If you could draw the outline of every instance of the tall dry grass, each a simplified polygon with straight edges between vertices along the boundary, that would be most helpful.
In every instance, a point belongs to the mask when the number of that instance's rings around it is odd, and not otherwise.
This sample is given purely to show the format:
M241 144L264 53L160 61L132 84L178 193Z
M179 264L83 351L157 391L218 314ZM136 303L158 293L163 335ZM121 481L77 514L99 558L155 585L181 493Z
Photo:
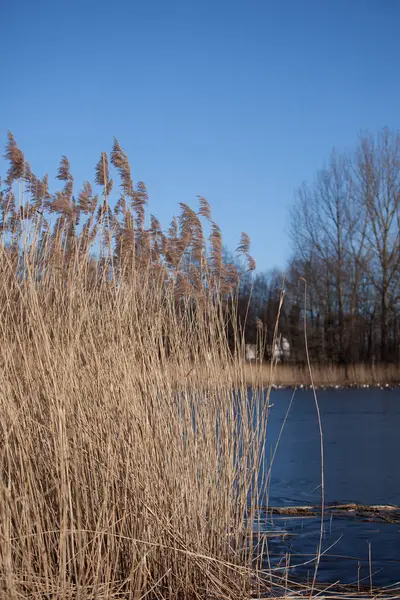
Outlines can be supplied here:
M103 153L96 168L96 184L102 187L97 197L87 182L75 200L69 162L63 156L58 174L61 190L50 194L47 178L36 178L10 134L6 152L10 167L1 193L0 304L0 594L3 599L208 598L242 598L251 594L258 566L251 524L257 507L258 467L265 435L266 410L255 392L250 406L241 356L242 339L234 321L232 295L239 276L234 266L223 264L221 231L211 219L210 206L203 198L197 213L184 204L166 235L154 216L145 228L146 191L143 184L133 185L128 159L116 141L110 159ZM119 173L121 183L113 211L111 169ZM253 268L247 235L242 237L240 249ZM207 243L201 224L208 220L211 233ZM227 346L228 327L236 352ZM252 425L254 418L262 425L255 430ZM201 364L201 378L195 370Z
M374 365L360 364L341 365L329 364L312 364L313 381L316 387L343 387L352 386L361 387L365 386L372 387L388 387L400 385L400 374L399 367L395 364L378 364ZM292 364L279 364L274 367L273 376L273 383L278 386L292 387L305 386L311 386L310 372L307 366ZM271 369L269 365L263 365L258 362L254 364L247 363L244 367L245 378L249 385L256 381L260 385L268 385L271 380Z

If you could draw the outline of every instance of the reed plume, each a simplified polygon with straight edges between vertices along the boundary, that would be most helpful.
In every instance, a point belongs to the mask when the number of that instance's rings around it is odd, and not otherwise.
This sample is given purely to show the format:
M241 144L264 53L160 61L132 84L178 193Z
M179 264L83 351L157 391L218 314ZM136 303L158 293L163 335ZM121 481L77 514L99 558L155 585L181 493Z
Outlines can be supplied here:
M211 262L213 270L215 275L219 278L222 268L222 237L221 230L218 225L214 222L212 222L211 225L210 243L211 249Z
M9 167L5 181L6 185L11 186L14 181L24 178L24 170L25 164L24 155L18 147L14 137L12 133L8 131L8 142L7 142L4 156L9 163Z
M107 187L109 180L109 172L108 157L106 153L102 152L99 160L96 166L95 173L95 182L99 185L103 186L105 188Z
M111 154L111 162L118 171L121 179L121 186L123 190L124 195L129 197L133 197L133 184L131 176L131 171L127 155L125 153L120 146L118 141L115 137L113 147Z
M199 202L199 209L198 213L199 215L204 217L209 221L211 221L211 209L210 205L206 199L201 196L198 196Z

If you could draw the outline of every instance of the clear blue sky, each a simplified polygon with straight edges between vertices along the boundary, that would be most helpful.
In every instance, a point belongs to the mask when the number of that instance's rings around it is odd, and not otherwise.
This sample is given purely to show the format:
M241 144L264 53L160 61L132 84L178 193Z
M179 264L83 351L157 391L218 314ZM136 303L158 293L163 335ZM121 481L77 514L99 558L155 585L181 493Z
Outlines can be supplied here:
M180 201L193 205L199 193L209 200L228 246L234 250L242 229L252 237L253 253L259 268L283 267L290 253L287 212L296 187L313 176L316 169L323 166L333 146L341 150L352 148L361 129L377 130L384 125L397 129L400 124L400 93L399 60L400 0L141 0L70 0L64 3L59 0L0 0L0 30L2 51L0 61L0 141L5 141L7 129L12 130L36 174L55 176L61 153L69 157L77 182L91 177L101 150L110 150L114 134L131 158L134 180L145 180L150 194L150 208L166 228Z

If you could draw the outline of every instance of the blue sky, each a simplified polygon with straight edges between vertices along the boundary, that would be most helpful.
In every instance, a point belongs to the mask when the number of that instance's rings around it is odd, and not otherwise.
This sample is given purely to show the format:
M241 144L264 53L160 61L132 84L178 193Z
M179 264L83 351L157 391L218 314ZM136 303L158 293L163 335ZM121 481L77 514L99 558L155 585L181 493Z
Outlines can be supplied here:
M146 181L150 196L150 208L166 228L180 201L195 205L197 193L206 197L212 205L214 218L222 228L226 245L234 250L243 229L251 236L253 254L260 269L283 267L289 257L288 212L295 189L325 163L333 146L343 151L353 147L361 129L375 132L384 125L398 129L400 118L399 44L400 4L397 0L164 0L86 0L63 2L56 0L0 0L2 50L0 60L0 140L5 142L7 130L12 130L36 174L55 177L60 155L68 155L77 183L92 177L101 150L109 151L115 135L130 157L134 179Z

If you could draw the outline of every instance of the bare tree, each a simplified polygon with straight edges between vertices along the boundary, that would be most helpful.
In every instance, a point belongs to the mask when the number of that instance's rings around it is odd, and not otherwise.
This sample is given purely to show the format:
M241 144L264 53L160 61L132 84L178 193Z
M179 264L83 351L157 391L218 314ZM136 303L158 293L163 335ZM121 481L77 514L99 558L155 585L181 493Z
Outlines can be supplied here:
M325 341L331 337L327 344L335 347L338 360L343 363L346 359L349 340L345 335L346 314L351 313L354 298L355 264L351 252L360 252L362 245L359 237L356 249L354 197L354 186L347 159L333 151L327 168L318 171L312 187L302 186L298 193L296 205L292 214L292 228L297 249L302 255L306 252L311 262L320 262L318 269L324 280L324 297L322 301L325 305ZM330 336L330 330L334 331L336 335Z
M355 152L349 155L340 155L333 151L327 167L318 171L312 185L303 184L297 193L291 216L291 230L294 249L293 263L308 281L309 330L315 345L315 353L322 359L344 362L377 358L382 361L399 360L400 296L400 134L385 129L375 137L368 135L362 136Z
M384 129L375 139L370 135L362 136L356 155L356 171L360 187L360 203L367 216L366 236L370 251L371 259L366 267L366 273L375 288L380 299L380 360L385 361L390 358L389 343L389 327L390 315L394 318L397 304L400 298L399 292L400 246L400 134Z

